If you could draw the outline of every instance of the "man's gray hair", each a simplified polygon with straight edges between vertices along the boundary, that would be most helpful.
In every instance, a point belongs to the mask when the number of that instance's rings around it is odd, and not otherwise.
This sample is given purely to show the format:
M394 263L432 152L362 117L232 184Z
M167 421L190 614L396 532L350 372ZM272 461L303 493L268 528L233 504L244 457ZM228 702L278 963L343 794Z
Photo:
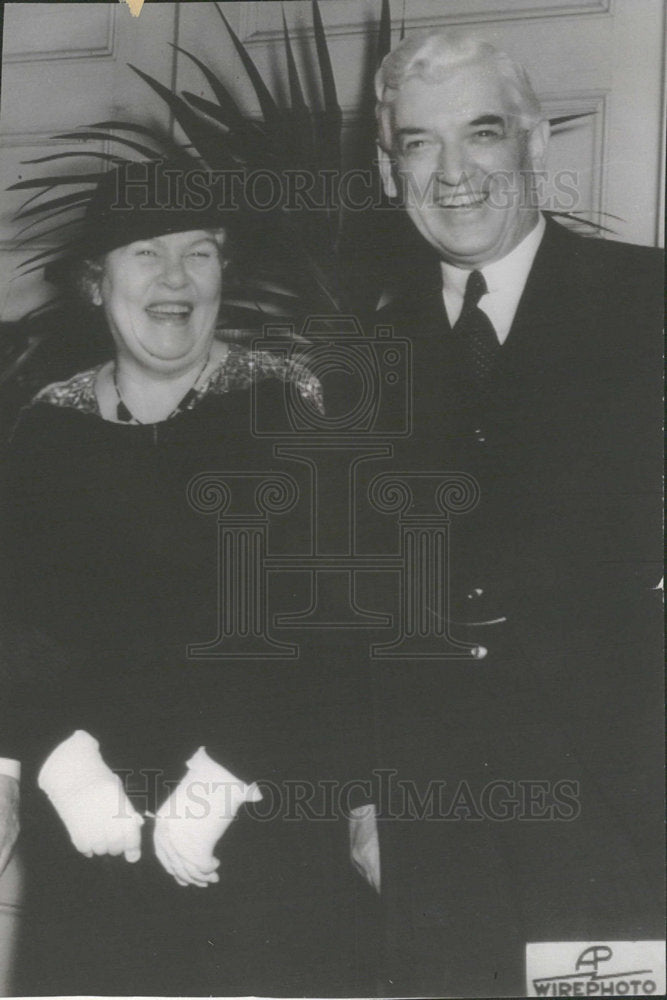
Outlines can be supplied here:
M385 57L375 77L376 107L380 145L387 151L391 150L392 142L390 110L400 88L407 80L415 77L429 83L440 83L451 68L475 62L489 62L494 64L499 75L507 84L523 127L531 127L542 119L541 106L524 68L488 42L478 40L472 37L444 30L435 32L426 32L409 36Z

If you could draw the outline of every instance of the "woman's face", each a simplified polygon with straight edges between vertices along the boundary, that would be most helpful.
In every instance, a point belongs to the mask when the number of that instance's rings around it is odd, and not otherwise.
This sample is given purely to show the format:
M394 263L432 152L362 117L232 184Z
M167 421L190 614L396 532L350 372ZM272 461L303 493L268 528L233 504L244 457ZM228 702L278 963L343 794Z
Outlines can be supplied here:
M202 229L155 237L132 243L107 254L99 287L94 296L95 303L104 307L119 358L131 361L146 369L167 375L187 370L205 357L213 339L222 290L222 267L218 243L213 233Z

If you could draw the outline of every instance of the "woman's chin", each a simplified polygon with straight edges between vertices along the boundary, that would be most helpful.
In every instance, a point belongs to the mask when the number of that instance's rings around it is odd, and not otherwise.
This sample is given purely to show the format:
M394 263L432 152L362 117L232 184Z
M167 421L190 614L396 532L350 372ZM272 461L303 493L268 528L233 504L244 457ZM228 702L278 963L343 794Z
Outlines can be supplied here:
M206 352L204 345L192 338L180 336L163 338L156 342L140 345L147 361L156 365L162 369L173 366L177 367L184 363L195 363L199 356L203 357Z

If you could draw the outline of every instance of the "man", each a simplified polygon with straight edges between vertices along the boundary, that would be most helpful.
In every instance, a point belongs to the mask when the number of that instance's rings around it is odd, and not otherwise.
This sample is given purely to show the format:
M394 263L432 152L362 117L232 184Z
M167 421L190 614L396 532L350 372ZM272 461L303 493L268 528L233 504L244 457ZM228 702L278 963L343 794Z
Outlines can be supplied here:
M661 670L658 594L660 547L660 255L653 250L576 236L540 213L533 172L544 169L549 129L524 71L490 45L441 32L409 38L385 59L376 77L381 170L386 195L400 199L421 241L404 249L391 300L377 316L412 341L414 400L412 434L403 453L396 448L395 470L464 471L480 484L481 502L452 522L449 595L451 635L469 644L475 655L437 661L378 661L376 675L381 761L412 786L412 822L399 822L380 807L382 882L388 929L387 992L397 995L523 996L525 947L529 942L651 939L661 936L659 782Z

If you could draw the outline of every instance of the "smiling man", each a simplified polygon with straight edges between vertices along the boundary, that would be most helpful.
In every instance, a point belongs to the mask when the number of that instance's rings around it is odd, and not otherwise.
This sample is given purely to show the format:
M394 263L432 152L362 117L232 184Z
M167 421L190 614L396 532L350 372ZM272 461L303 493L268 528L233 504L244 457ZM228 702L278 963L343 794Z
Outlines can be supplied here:
M414 401L411 437L394 451L394 470L458 470L476 478L482 498L474 511L452 518L448 601L451 633L475 653L458 659L381 663L376 673L381 762L412 786L412 821L380 823L383 895L389 939L388 992L405 996L525 996L525 946L537 941L638 940L661 936L660 732L661 720L660 530L661 255L655 250L576 235L540 212L535 173L545 171L549 128L527 76L508 56L475 39L442 32L406 38L384 61L377 75L379 163L386 194L401 204L421 240L405 238L378 318L412 343ZM453 809L439 804L432 782L466 791Z
M507 255L537 226L539 215L533 192L532 172L542 168L550 129L539 113L539 106L527 80L506 58L490 57L486 46L450 51L451 62L439 62L423 77L415 67L396 90L388 67L380 108L381 166L386 191L396 197L400 183L409 215L420 233L448 262L463 269L491 263ZM415 66L429 58L429 46L424 46ZM431 38L431 46L437 45L437 38Z

